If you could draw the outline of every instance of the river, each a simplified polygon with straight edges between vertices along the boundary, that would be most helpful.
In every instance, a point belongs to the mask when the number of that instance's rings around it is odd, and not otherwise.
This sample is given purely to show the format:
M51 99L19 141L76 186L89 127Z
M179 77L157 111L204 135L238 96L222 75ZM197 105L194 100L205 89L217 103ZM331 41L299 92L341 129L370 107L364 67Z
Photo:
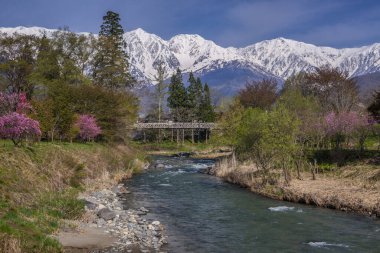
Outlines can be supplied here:
M380 252L380 221L366 217L322 208L274 200L263 197L214 177L198 173L199 169L212 165L213 161L197 159L165 157L152 157L157 162L165 165L165 169L151 169L135 176L126 183L131 192L126 203L134 209L143 206L151 210L146 219L159 219L166 227L166 232L168 239L167 251L176 253L189 252L259 252L330 252Z

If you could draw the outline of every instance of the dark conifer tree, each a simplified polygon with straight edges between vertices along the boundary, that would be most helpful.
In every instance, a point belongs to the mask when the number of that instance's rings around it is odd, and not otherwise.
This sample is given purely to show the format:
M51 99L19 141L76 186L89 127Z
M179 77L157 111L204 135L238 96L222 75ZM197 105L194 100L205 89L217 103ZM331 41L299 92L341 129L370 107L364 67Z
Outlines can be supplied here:
M175 122L176 121L186 120L186 113L187 97L186 90L183 83L181 70L177 68L177 72L171 77L171 81L169 85L169 89L168 91L169 95L167 100L168 102L168 106L171 110L172 118Z
M189 85L187 88L187 104L189 120L197 120L197 113L199 106L197 102L198 102L197 82L192 72L191 72L189 76Z
M212 104L210 92L208 84L206 83L204 86L202 100L200 109L201 113L201 117L202 121L209 122L213 122L215 119L215 114L214 109Z
M125 43L123 39L123 29L120 23L120 18L118 14L109 10L103 18L103 23L100 30L97 48L97 52L94 58L93 69L93 77L95 84L114 90L121 89L132 86L134 80L129 72L128 56L125 51Z

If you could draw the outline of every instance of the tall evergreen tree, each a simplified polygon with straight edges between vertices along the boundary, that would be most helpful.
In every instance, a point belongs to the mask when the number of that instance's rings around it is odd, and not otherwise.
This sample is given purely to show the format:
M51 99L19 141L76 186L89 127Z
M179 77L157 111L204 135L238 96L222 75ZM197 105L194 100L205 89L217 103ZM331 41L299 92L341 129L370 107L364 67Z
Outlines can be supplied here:
M213 122L215 119L215 115L214 108L212 104L210 92L208 84L206 83L204 86L203 94L202 98L201 107L201 120L205 121L206 122Z
M177 72L171 77L171 81L169 85L169 92L168 90L169 95L167 100L168 102L168 106L171 110L172 118L174 121L178 121L185 120L186 118L186 111L187 97L186 90L183 83L181 70L177 68Z
M189 120L197 120L197 111L199 106L198 105L197 100L198 102L197 86L197 82L192 72L191 72L188 79L189 85L187 88L187 104Z
M195 89L196 95L196 119L198 120L202 120L201 117L202 117L201 108L202 104L203 90L203 85L201 79L198 77L196 81Z
M125 51L126 44L123 39L123 29L120 23L120 18L118 14L109 10L103 18L103 23L100 30L97 48L97 53L95 54L93 66L93 77L95 84L114 90L122 89L133 85L134 80L129 72L128 56Z

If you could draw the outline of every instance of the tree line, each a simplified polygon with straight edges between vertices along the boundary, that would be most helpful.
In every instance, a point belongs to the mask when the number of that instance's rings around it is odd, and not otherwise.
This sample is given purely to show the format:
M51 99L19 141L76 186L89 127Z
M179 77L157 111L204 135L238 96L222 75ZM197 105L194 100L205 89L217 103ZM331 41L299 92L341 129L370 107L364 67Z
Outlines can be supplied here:
M278 90L276 81L271 79L267 80L248 82L231 103L222 113L218 123L221 130L214 135L216 143L230 146L241 161L251 161L257 169L256 174L262 181L263 186L277 182L283 175L282 179L287 185L294 175L298 178L302 177L302 171L309 167L314 176L316 166L326 163L336 167L343 165L349 160L368 157L378 154L379 147L373 147L367 152L366 138L377 138L378 145L380 143L379 110L379 92L375 92L372 104L367 108L359 101L358 88L354 79L350 78L348 74L338 69L325 66L310 73L300 73L287 79L281 90Z
M1 111L0 118L0 138L10 138L17 142L28 139L27 136L45 140L88 140L99 139L107 141L125 141L127 137L127 126L137 119L138 101L130 90L135 82L129 71L128 56L125 51L125 43L122 36L124 32L117 13L109 11L103 18L103 22L98 36L88 35L79 35L64 29L57 31L50 35L37 36L14 34L9 36L5 34L0 34L0 107L9 109ZM35 130L30 133L22 127L29 124L23 118L33 119ZM30 105L27 109L20 110L22 103ZM9 115L19 115L9 120ZM14 133L11 137L9 133L12 128Z

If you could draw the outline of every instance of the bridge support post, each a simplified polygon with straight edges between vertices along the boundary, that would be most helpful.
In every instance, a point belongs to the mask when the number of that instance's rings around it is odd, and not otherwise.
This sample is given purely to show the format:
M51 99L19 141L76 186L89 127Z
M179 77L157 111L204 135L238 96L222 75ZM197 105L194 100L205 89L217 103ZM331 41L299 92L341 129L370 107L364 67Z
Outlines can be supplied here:
M194 129L190 130L192 131L191 136L192 134L192 144L194 144Z
M185 133L183 128L182 131L182 145L184 145Z

